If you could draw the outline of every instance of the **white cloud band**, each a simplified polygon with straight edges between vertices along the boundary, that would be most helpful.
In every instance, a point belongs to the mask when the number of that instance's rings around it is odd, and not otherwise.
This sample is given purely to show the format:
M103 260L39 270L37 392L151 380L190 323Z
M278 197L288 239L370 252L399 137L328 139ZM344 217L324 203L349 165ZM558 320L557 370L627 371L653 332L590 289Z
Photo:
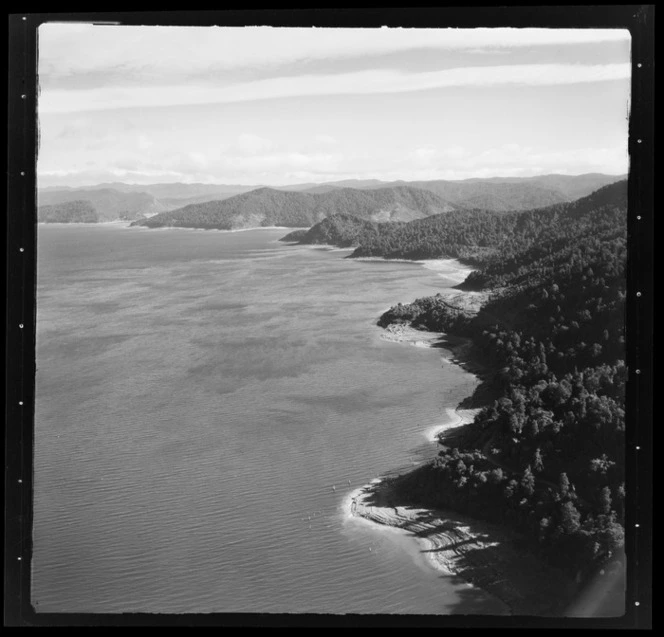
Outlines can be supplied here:
M39 100L40 113L64 113L97 110L228 103L290 97L333 95L364 95L386 93L399 93L440 88L507 85L527 85L536 86L583 83L626 79L630 77L630 65L626 63L597 65L545 64L466 67L420 73L404 73L396 71L375 70L333 75L309 75L275 78L225 86L195 86L119 87L82 90L65 90L59 89L43 90Z
M626 29L558 29L516 28L436 29L395 28L367 29L241 27L165 27L143 26L98 26L87 24L46 23L39 28L40 72L55 76L64 76L111 71L120 68L126 72L145 72L149 75L167 77L174 73L208 72L214 69L241 69L256 66L271 68L290 63L350 58L402 52L415 49L449 50L504 49L523 47L559 46L623 42L629 42L630 34Z

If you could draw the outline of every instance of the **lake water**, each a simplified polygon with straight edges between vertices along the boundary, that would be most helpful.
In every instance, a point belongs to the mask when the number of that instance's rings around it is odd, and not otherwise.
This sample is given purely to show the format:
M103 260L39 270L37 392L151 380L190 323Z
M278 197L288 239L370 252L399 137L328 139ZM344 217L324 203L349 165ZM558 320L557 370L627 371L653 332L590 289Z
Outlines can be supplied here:
M364 262L344 259L349 252L279 244L285 230L259 230L233 233L96 226L38 226L38 302L32 598L38 612L460 613L493 613L502 609L501 603L457 578L434 571L414 539L345 515L341 505L348 491L387 471L406 468L436 453L423 434L476 387L474 377L445 360L446 352L383 341L375 320L391 304L434 293L459 281L413 263Z

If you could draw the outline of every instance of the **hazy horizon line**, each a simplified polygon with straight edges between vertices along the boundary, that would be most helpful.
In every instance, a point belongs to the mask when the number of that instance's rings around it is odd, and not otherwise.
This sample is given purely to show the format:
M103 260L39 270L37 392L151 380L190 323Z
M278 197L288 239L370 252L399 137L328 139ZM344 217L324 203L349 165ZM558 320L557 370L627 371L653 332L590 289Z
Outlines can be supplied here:
M133 186L182 185L221 186L227 186L281 188L292 186L312 184L313 186L356 181L375 181L388 184L398 182L410 183L415 182L430 182L434 181L459 182L477 180L507 179L518 180L524 180L555 176L560 177L579 177L591 175L597 175L613 177L628 177L630 171L617 173L592 171L579 173L560 173L552 172L526 176L498 175L475 177L468 177L460 179L395 179L387 180L374 177L354 177L325 181L314 181L290 182L281 184L271 183L235 183L216 181L211 182L195 181L159 181L144 183L117 180L111 181L98 181L74 186L66 184L45 186L42 188L70 188L75 189L106 185L119 184Z

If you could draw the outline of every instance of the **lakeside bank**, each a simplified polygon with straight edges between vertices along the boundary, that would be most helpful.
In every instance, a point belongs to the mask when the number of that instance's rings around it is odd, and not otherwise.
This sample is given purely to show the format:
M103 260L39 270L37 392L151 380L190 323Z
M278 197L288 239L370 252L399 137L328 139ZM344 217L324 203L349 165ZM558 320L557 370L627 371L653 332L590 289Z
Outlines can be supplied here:
M506 615L560 616L576 586L563 572L546 565L536 556L524 549L523 537L511 528L476 519L453 511L427 508L406 500L399 492L399 476L381 477L349 493L342 508L349 518L359 518L386 527L401 529L420 543L432 566L443 573L462 577L469 585L478 587L504 604ZM449 351L451 355L442 359L461 367L481 383L491 371L472 355L471 339L447 334L422 331L400 324L393 324L386 327L381 337L385 340L426 348L439 348ZM431 443L442 442L473 421L479 406L469 409L462 408L473 402L469 396L455 408L446 407L447 420L423 432ZM449 289L443 294L450 306L476 313L484 299L481 294L470 292L459 292Z

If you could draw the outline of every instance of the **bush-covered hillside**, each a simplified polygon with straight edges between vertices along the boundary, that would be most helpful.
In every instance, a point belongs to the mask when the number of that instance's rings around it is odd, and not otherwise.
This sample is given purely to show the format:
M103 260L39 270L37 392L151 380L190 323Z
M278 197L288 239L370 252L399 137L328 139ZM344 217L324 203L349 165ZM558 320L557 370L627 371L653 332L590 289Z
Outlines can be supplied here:
M496 401L484 407L451 447L443 450L435 461L402 478L401 489L429 505L454 508L481 517L506 522L519 528L546 557L575 574L587 574L621 551L624 539L624 478L625 386L626 380L624 326L626 247L626 183L606 187L579 202L505 217L512 232L498 234L491 253L478 259L480 266L467 280L473 287L492 290L492 295L475 317L453 309L442 296L420 299L411 304L395 306L380 318L380 325L402 322L432 330L452 332L471 337L475 352L496 370L491 381Z

